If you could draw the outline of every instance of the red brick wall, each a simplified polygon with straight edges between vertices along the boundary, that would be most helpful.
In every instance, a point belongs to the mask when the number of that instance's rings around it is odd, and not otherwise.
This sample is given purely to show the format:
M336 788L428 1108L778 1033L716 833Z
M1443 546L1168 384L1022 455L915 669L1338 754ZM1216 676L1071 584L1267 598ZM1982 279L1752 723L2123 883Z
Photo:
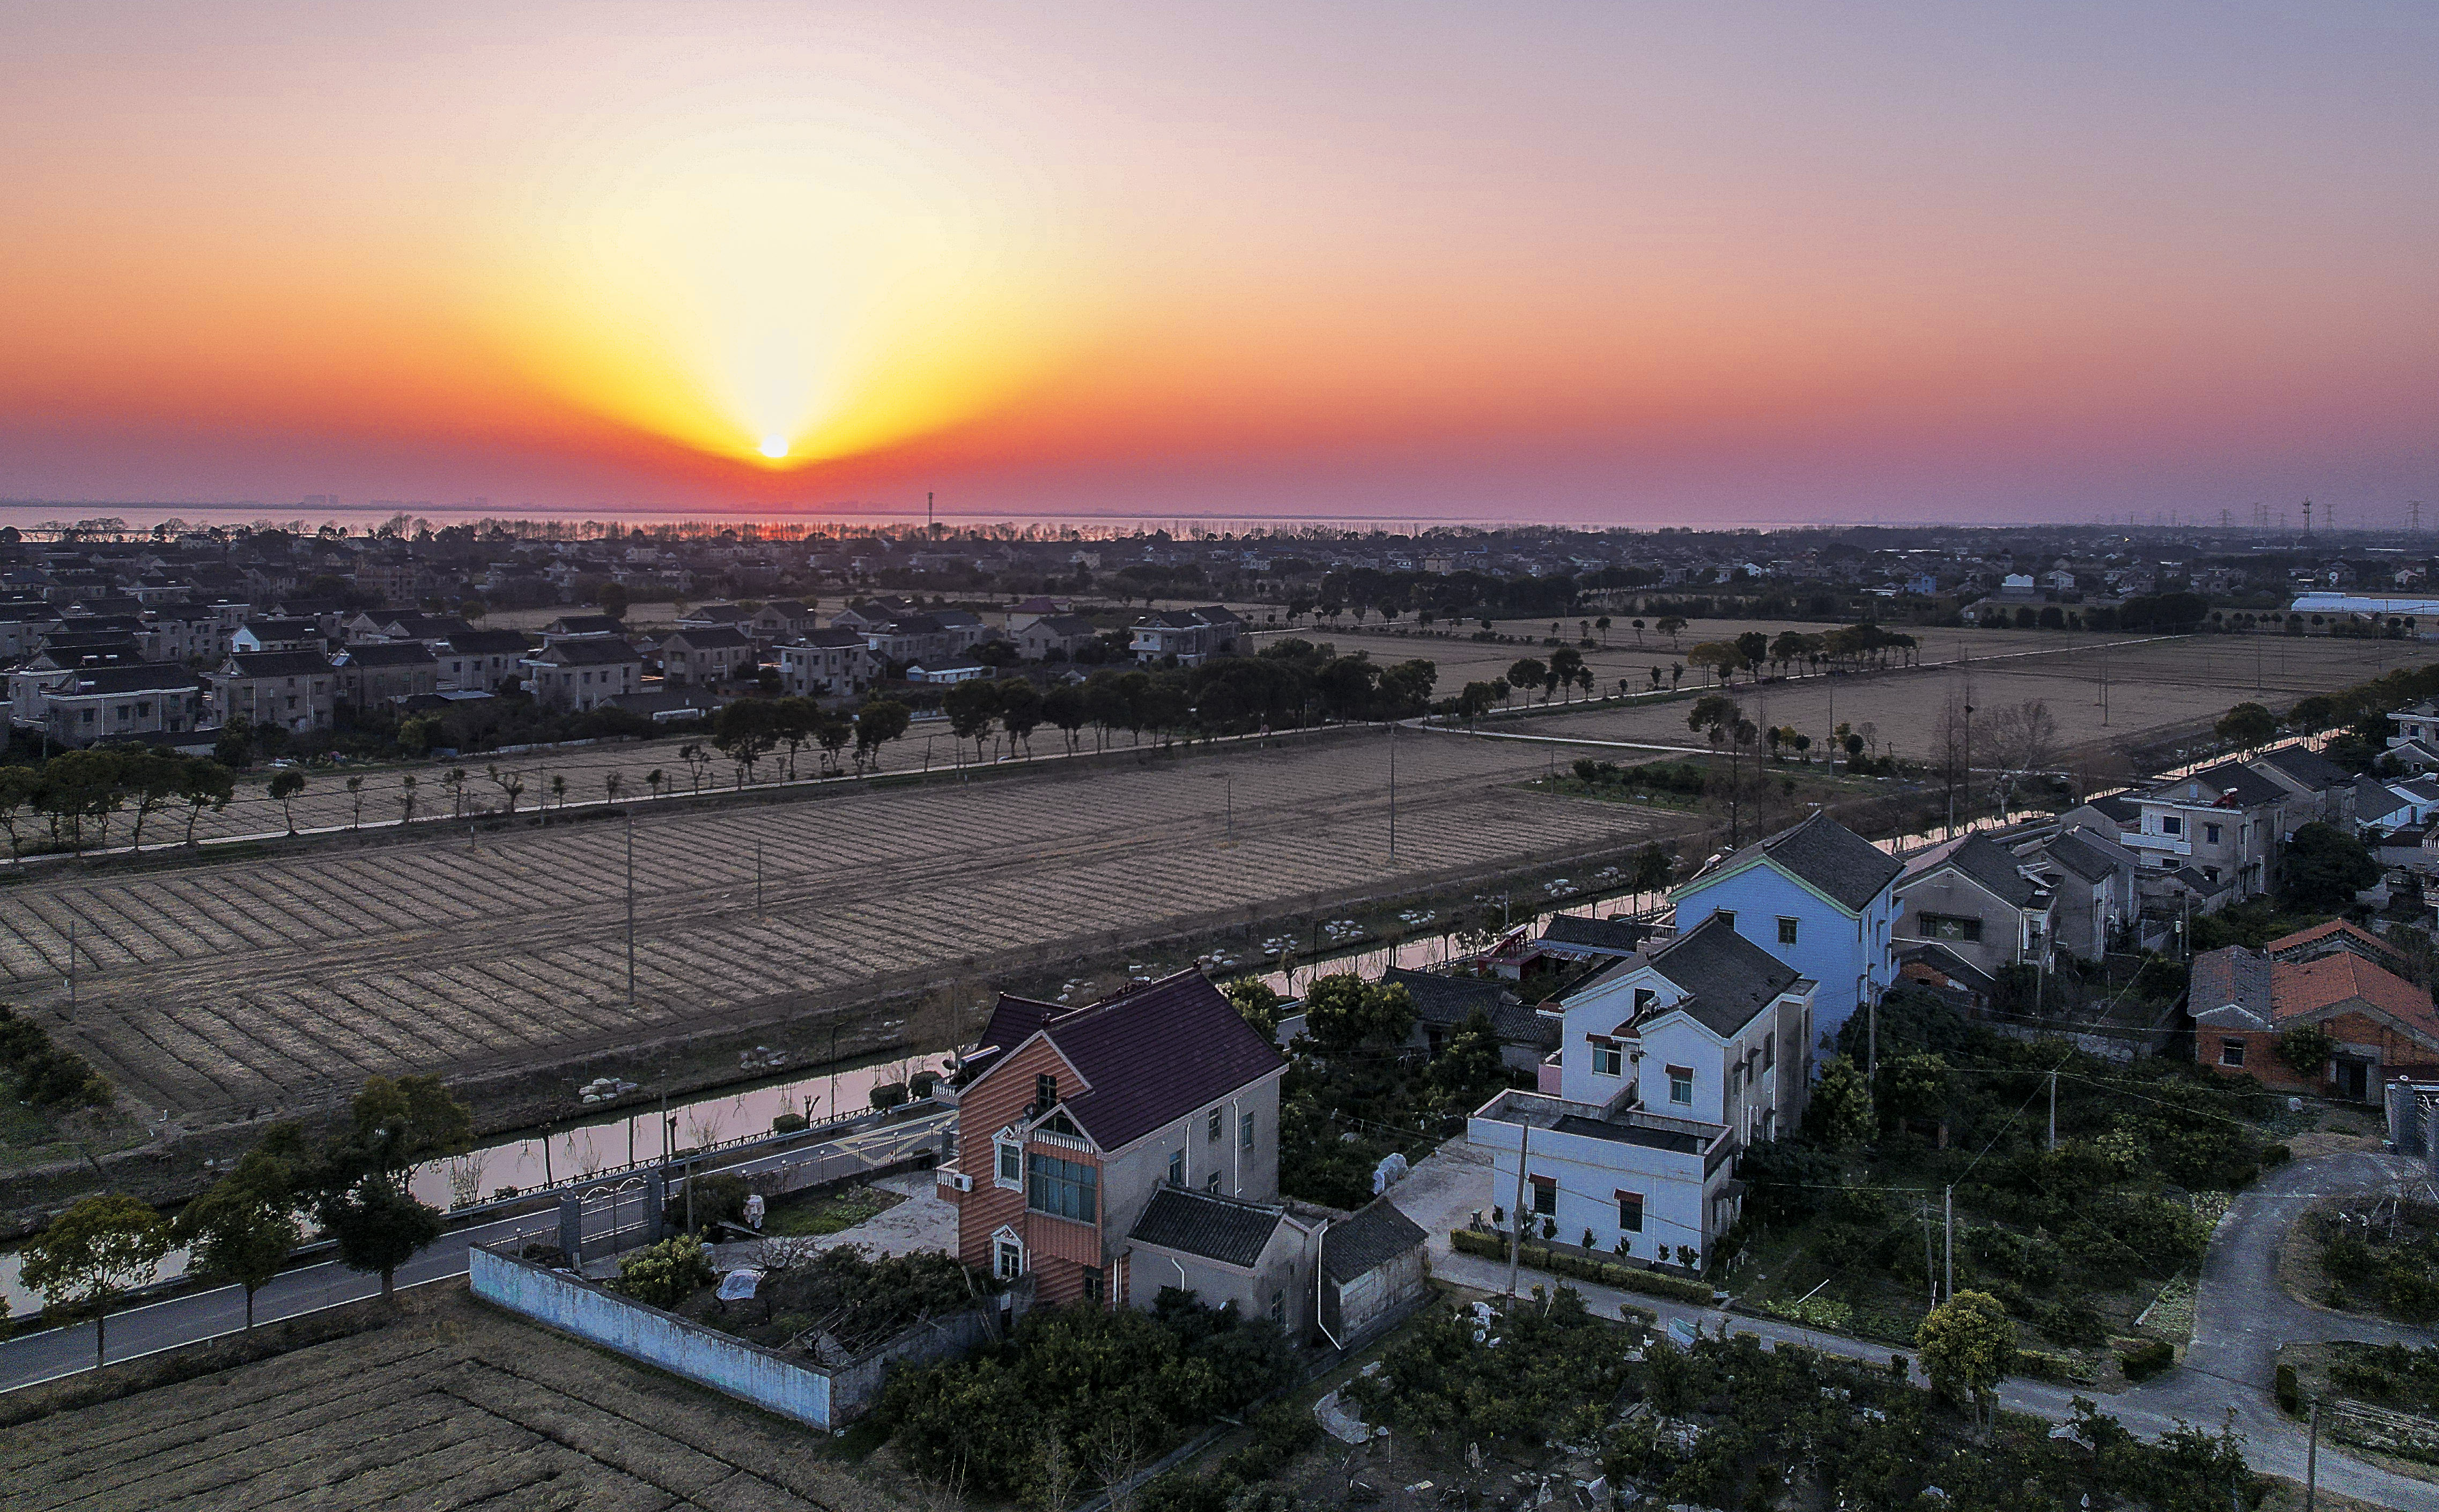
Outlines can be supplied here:
M959 1195L959 1258L968 1264L988 1271L993 1263L991 1236L1002 1226L1013 1226L1025 1242L1029 1265L1037 1276L1037 1298L1046 1306L1072 1302L1082 1295L1084 1266L1100 1266L1103 1253L1100 1227L1027 1212L1024 1193L996 1186L996 1151L991 1135L1020 1118L1033 1099L1037 1075L1058 1076L1062 1097L1081 1088L1076 1075L1046 1041L1037 1041L1007 1058L962 1093L959 1104L957 1144L959 1165L972 1177L972 1191ZM1098 1154L1045 1145L1037 1147L1062 1159L1098 1166Z

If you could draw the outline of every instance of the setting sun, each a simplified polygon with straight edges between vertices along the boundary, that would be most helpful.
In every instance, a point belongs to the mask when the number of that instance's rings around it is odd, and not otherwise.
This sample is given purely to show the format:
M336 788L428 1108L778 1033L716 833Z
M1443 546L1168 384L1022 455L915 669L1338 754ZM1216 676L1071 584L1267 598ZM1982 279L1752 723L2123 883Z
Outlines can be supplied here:
M790 449L788 441L781 436L772 436L764 438L760 444L760 454L766 457L775 459L785 457L788 454Z

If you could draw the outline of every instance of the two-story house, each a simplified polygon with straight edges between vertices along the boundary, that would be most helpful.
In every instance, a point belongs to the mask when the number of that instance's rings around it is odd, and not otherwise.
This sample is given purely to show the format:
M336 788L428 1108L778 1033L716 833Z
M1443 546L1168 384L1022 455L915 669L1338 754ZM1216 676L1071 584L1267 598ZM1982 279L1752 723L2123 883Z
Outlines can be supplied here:
M1093 621L1085 616L1069 614L1048 614L1031 617L1014 633L1021 654L1027 660L1072 660L1077 652L1096 639L1099 632Z
M1986 1003L1995 992L2001 969L2024 964L2047 969L2053 935L2054 892L2027 873L2026 863L1988 835L1976 833L1934 846L1908 860L1895 888L1903 926L1896 947L1901 973L1932 972L1951 986L1963 986Z
M355 643L346 648L333 659L342 699L359 708L436 692L438 663L431 650L418 641Z
M232 652L210 677L213 706L221 724L232 723L241 719L257 726L275 726L295 733L331 728L337 694L337 675L327 657L317 650Z
M863 635L851 630L832 628L804 631L778 646L775 652L783 691L792 696L842 696L860 690L876 672Z
M731 626L677 630L663 639L658 648L666 687L704 686L726 681L757 665L753 644L743 631Z
M2036 846L2043 880L2053 895L2051 934L2055 946L2086 962L2099 962L2124 928L2135 918L2140 904L2135 886L2139 859L2117 841L2113 824L2105 830L2097 826L2066 827Z
M436 691L493 693L523 680L523 662L532 649L524 633L513 630L473 630L453 633L436 653Z
M2299 792L2240 762L2229 760L2135 795L2137 827L2124 833L2121 842L2145 859L2145 869L2138 881L2146 896L2166 898L2186 894L2196 908L2208 913L2270 890L2278 845L2296 827L2319 816L2320 799Z
M957 1204L959 1258L1008 1280L1031 1275L1039 1302L1149 1303L1164 1285L1196 1290L1212 1307L1236 1299L1250 1315L1270 1314L1276 1298L1290 1325L1303 1325L1315 1287L1309 1255L1316 1222L1292 1214L1277 1200L1278 1104L1286 1059L1200 972L1188 970L1078 1008L1003 996L958 1074L956 1160L938 1171L940 1192Z
M1812 1005L1821 1034L1834 1037L1858 1006L1877 1000L1894 979L1893 943L1901 908L1894 887L1903 869L1895 859L1821 812L1736 852L1704 869L1672 895L1675 925L1681 934L1720 913L1739 934L1820 985Z
M581 635L550 642L522 659L526 687L541 706L586 711L618 697L640 691L641 655L624 638Z
M37 721L52 743L83 747L103 739L192 731L202 724L203 686L195 674L175 664L137 664L71 668L55 673L42 685Z
M2351 835L2356 827L2354 774L2324 756L2301 745L2289 745L2261 754L2246 763L2252 770L2287 789L2306 807L2288 805L2288 818L2297 825L2314 818L2331 824Z
M1572 990L1563 1001L1561 1041L1556 1068L1545 1065L1540 1090L1502 1092L1470 1117L1468 1137L1492 1156L1494 1201L1507 1206L1522 1183L1522 1217L1564 1241L1645 1259L1679 1259L1683 1249L1701 1256L1739 1215L1731 1164L1738 1151L1794 1129L1807 1098L1818 984L1744 937L1733 922L1715 914L1687 933L1617 963Z
M1243 620L1223 607L1215 605L1181 611L1157 611L1138 619L1131 629L1130 651L1139 662L1152 662L1174 656L1181 665L1194 666L1213 655L1233 651L1245 631Z

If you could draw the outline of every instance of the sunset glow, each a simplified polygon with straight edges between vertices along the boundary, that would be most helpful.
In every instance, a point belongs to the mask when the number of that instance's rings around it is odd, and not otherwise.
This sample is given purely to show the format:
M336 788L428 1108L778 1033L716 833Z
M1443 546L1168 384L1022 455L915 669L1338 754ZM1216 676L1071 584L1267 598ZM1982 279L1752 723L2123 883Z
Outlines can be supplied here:
M212 9L104 0L20 12L0 60L0 146L11 166L11 236L0 251L0 495L29 499L465 498L712 507L917 502L930 489L978 511L1229 509L1664 523L1682 519L2083 517L2314 493L2390 507L2427 492L2439 418L2439 244L2428 164L2439 155L2439 17L2405 5L2275 13L2214 6L1873 7L1537 8L1529 18L1449 7L1166 10L1081 3L1033 13L719 1L684 8L321 8L252 0Z

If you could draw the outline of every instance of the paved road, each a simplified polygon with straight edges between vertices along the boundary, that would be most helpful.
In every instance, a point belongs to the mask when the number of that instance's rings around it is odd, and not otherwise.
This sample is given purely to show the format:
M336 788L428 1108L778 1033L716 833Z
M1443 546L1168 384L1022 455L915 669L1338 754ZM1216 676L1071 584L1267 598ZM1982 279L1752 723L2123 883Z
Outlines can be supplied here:
M2253 1468L2301 1481L2305 1473L2307 1430L2278 1413L2271 1399L2277 1348L2286 1342L2359 1341L2439 1343L2439 1331L2341 1315L2296 1303L2275 1281L2275 1254L2283 1235L2317 1197L2329 1193L2385 1188L2412 1165L2387 1156L2345 1154L2300 1160L2277 1169L2235 1199L2213 1239L2198 1287L2196 1330L2182 1364L2145 1384L2094 1399L2130 1432L2152 1438L2187 1422L2216 1432L2233 1408ZM1430 1234L1430 1261L1435 1275L1489 1292L1505 1290L1505 1265L1451 1250L1448 1231L1492 1205L1488 1163L1457 1140L1416 1166L1411 1179L1393 1189L1392 1201ZM1716 1333L1720 1325L1771 1342L1798 1343L1834 1355L1883 1363L1897 1351L1882 1344L1570 1280L1594 1310L1610 1314L1628 1303ZM2374 1504L2419 1512L2439 1503L2439 1487L2362 1463L2324 1439L2317 1464L2320 1485ZM2059 1421L2070 1418L2076 1389L2011 1378L2000 1390L2003 1406ZM1525 1284L1549 1278L1527 1270Z
M116 1363L241 1330L246 1321L242 1290L224 1287L170 1298L110 1315L106 1326L107 1361ZM747 1176L816 1161L846 1170L893 1165L950 1124L953 1109L903 1122L856 1130L829 1141L719 1166L727 1173ZM255 1296L255 1319L258 1325L289 1319L378 1295L380 1278L348 1270L334 1260L285 1271ZM0 1392L31 1385L96 1368L93 1324L27 1334L0 1343ZM544 1209L452 1231L400 1269L394 1281L401 1289L466 1274L469 1245L528 1235L548 1239L557 1234L556 1209Z

